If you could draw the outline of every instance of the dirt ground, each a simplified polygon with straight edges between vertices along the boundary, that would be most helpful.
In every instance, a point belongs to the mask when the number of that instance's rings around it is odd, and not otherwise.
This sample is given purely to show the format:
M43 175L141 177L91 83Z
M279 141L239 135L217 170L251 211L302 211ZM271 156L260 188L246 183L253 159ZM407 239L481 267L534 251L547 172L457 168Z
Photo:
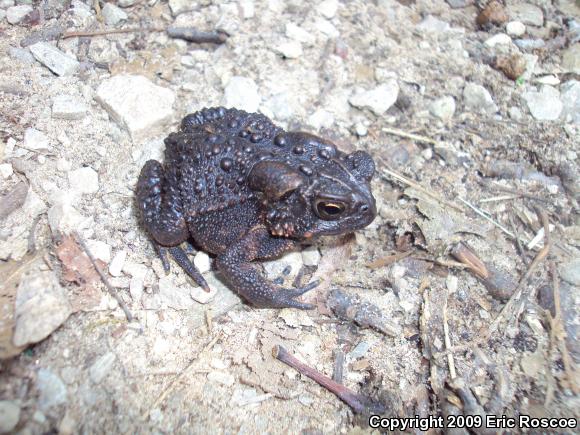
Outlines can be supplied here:
M580 82L580 7L572 1L510 1L506 4L452 0L326 0L322 2L269 0L211 1L124 0L113 10L103 2L1 0L0 5L0 363L0 432L26 434L57 433L370 433L368 413L356 414L334 395L273 357L272 347L282 345L303 362L329 376L343 368L342 384L382 405L386 417L479 416L579 418L578 346L580 269L579 168ZM290 255L264 266L270 277L291 266L285 285L322 277L325 281L307 297L319 304L315 311L255 309L241 302L212 269L203 274L217 294L209 301L200 300L199 291L176 265L167 276L140 224L132 193L143 162L161 154L164 138L188 112L238 101L245 107L254 106L284 128L312 131L330 139L346 151L361 149L372 153L378 169L372 183L379 214L370 226L351 237L323 240L303 253ZM143 76L149 84L170 90L169 115L134 128L113 116L98 88L113 77ZM154 30L56 39L34 32L93 31L124 28L165 28L171 24L206 31L222 30L229 35L225 44L193 44ZM67 73L38 59L24 38L47 41L76 62ZM130 323L81 250L84 242L134 318ZM483 427L456 428L455 433L520 433L525 428L487 429ZM138 108L159 115L162 100ZM347 298L342 311L333 305L339 297ZM55 102L72 95L61 111Z

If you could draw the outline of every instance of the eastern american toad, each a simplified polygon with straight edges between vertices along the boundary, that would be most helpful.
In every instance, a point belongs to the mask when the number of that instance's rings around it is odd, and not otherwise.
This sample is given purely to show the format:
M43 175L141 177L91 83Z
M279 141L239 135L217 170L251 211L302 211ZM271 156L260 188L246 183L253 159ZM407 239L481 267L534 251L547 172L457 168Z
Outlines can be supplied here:
M197 246L216 256L216 265L230 286L256 307L292 307L309 310L314 306L301 302L296 298L316 286L316 282L299 289L279 288L261 276L252 261L274 258L306 241L310 241L318 236L348 233L369 225L377 214L369 183L376 168L370 155L362 151L346 154L338 150L334 144L317 136L301 132L287 132L276 126L264 115L219 107L205 109L185 117L178 132L172 133L166 138L165 163L151 160L142 167L137 186L137 200L145 226L153 238L167 269L166 251L170 252L176 261L202 288L209 291L207 283L179 245L191 237Z

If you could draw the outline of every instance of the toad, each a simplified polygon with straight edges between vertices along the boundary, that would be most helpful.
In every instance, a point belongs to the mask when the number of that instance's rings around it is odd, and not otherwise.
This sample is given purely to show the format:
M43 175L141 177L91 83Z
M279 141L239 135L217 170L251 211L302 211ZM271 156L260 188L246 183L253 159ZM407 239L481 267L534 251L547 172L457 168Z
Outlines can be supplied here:
M208 284L180 245L191 239L197 247L216 256L215 264L231 288L256 307L313 309L313 305L301 302L298 297L318 284L314 282L300 288L282 288L265 279L252 261L274 258L320 236L338 235L355 231L369 225L376 216L376 204L369 185L376 167L370 155L362 151L345 154L329 141L305 132L287 132L276 126L264 115L219 107L205 109L184 117L178 132L172 133L165 139L165 162L147 161L141 171L136 190L136 196L144 225L150 234L166 269L169 270L167 252L200 287L209 292Z

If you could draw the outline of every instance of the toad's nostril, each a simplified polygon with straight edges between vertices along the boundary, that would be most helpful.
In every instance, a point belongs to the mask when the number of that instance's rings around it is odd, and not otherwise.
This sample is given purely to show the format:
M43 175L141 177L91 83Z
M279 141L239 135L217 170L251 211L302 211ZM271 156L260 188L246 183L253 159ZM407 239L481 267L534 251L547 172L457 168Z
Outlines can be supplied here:
M362 211L360 212L364 212L368 211L369 207L369 206L365 204L366 205L362 205L360 209Z

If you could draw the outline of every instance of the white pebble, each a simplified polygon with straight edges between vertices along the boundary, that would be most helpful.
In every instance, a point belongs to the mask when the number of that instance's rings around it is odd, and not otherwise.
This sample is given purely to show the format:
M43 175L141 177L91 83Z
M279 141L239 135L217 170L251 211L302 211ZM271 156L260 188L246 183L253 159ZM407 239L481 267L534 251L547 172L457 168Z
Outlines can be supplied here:
M518 21L512 21L506 24L506 31L508 35L512 36L519 37L525 34L526 30L526 26L522 23Z
M117 252L113 258L109 266L109 273L113 276L117 277L121 276L123 267L127 256L127 251L122 250Z

